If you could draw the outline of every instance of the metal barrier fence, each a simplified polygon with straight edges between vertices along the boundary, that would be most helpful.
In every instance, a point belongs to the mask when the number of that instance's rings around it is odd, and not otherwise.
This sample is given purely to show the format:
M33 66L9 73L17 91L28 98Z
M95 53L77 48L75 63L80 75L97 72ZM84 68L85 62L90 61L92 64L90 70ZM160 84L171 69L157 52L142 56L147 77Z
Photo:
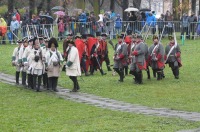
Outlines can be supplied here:
M200 24L200 23L190 23L186 24L179 21L164 21L150 22L148 23L143 21L131 22L130 21L114 22L109 21L105 23L101 22L89 22L85 23L77 22L73 22L65 23L64 25L64 29L61 33L59 28L58 24L51 24L31 25L27 25L23 26L21 25L19 29L14 31L13 33L10 31L10 27L7 27L7 33L5 37L3 39L12 43L12 41L17 39L17 37L20 38L27 36L27 34L32 35L32 36L37 34L39 35L43 35L51 37L62 38L63 38L69 33L71 33L75 35L78 34L91 34L95 36L96 32L103 32L109 34L109 38L112 39L116 38L117 36L123 32L125 32L126 28L134 33L142 34L142 35L146 37L154 35L161 35L163 29L164 27L164 31L163 36L170 35L172 35L173 31L174 31L173 26L174 25L175 30L177 33L177 37L181 37L181 36L185 35L186 38L192 38L192 39L198 36L196 32L197 29ZM12 34L12 33L16 34L16 36Z

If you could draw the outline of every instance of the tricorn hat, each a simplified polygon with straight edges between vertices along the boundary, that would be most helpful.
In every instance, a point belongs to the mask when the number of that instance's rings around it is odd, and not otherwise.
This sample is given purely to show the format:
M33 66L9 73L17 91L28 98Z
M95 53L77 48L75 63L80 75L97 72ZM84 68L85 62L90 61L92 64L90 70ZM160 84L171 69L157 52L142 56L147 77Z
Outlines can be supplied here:
M171 40L175 38L171 35L169 35L168 38L170 40Z

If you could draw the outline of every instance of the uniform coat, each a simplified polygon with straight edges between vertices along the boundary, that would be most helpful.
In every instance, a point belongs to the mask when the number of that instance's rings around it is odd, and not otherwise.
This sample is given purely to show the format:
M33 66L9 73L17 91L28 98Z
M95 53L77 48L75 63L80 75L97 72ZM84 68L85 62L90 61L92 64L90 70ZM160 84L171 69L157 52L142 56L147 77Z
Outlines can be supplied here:
M79 55L78 51L76 47L72 46L73 47L66 49L71 51L68 51L67 64L69 61L72 62L72 65L68 67L67 65L66 70L66 75L71 76L81 76L81 72L80 65Z
M63 60L63 58L60 52L58 51L52 51L50 50L46 52L46 56L45 56L48 69L47 72L48 77L59 77L60 75L61 68L61 64ZM54 66L53 63L54 61L58 62L58 65Z
M153 44L149 49L149 59L150 65L152 68L153 69L164 69L164 54L165 56L164 48L162 44L159 44L158 46L155 44ZM155 47L156 45L158 47ZM157 58L157 60L154 59ZM154 49L155 48L155 51Z
M117 68L120 69L124 67L127 63L128 52L128 48L126 44L116 44L115 48L114 59L114 64L113 68Z

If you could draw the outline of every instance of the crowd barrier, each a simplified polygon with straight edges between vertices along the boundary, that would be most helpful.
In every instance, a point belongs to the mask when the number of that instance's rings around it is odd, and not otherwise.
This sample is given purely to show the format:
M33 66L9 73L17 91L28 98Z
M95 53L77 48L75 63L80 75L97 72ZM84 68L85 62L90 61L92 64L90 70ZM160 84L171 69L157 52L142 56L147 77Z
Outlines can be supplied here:
M28 35L36 36L37 35L44 35L49 37L64 38L67 34L71 33L75 35L78 34L91 34L95 36L96 32L100 32L107 33L109 39L115 39L116 37L127 29L133 33L141 34L145 37L151 36L154 35L161 35L161 34L163 30L163 36L170 35L172 35L174 30L177 32L177 37L182 37L184 34L186 38L194 38L198 37L197 32L196 34L197 28L199 25L200 27L200 23L194 23L184 24L179 21L160 21L147 23L143 21L138 21L134 22L126 21L119 22L117 23L112 21L108 21L106 22L89 22L85 23L79 22L73 22L65 23L64 30L64 32L59 32L58 28L58 24L52 24L30 25L20 25L19 29L13 32L10 31L10 27L7 27L7 32L4 38L2 38L6 41L9 41L11 44L12 40L14 40L22 38ZM14 33L15 35L12 34Z

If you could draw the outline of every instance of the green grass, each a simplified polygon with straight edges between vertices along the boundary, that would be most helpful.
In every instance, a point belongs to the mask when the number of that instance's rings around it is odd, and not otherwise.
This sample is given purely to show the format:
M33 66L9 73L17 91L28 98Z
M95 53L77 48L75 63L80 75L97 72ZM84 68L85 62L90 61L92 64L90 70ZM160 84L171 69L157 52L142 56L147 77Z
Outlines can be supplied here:
M58 97L54 94L45 92L37 93L30 90L2 83L0 83L0 98L1 102L0 109L0 125L1 131L5 132L16 131L53 131L65 132L78 131L120 131L129 132L136 131L140 132L144 131L153 132L169 132L186 129L191 129L196 128L200 126L200 122L185 121L180 119L172 118L168 118L148 116L141 115L114 111L98 108L84 104L68 101Z
M180 80L175 80L173 76L170 68L166 65L165 71L166 78L161 81L157 81L153 77L151 80L147 80L146 72L143 72L144 78L144 85L137 85L133 84L132 76L126 76L124 83L118 83L117 81L119 77L117 76L112 76L112 72L108 72L107 76L101 76L99 72L96 72L94 76L87 77L83 76L84 82L79 77L79 81L81 88L81 92L89 93L118 100L135 104L138 104L153 107L163 107L171 109L199 112L200 112L200 106L199 108L200 100L200 78L199 80L200 72L200 64L198 60L200 56L200 40L186 40L185 45L181 46L183 67L181 67L180 72ZM14 75L14 71L15 69L11 67L11 62L10 60L14 47L15 46L11 45L0 46L0 53L1 59L0 66L0 71L3 72ZM66 88L72 88L72 83L70 79L63 72L59 80L59 85L60 85ZM110 54L109 52L111 64L113 64L112 56L113 52L109 44ZM163 44L166 45L168 41L163 39ZM147 41L149 45L153 42L149 39ZM105 64L103 64L104 71L106 71ZM62 47L60 42L60 52Z

